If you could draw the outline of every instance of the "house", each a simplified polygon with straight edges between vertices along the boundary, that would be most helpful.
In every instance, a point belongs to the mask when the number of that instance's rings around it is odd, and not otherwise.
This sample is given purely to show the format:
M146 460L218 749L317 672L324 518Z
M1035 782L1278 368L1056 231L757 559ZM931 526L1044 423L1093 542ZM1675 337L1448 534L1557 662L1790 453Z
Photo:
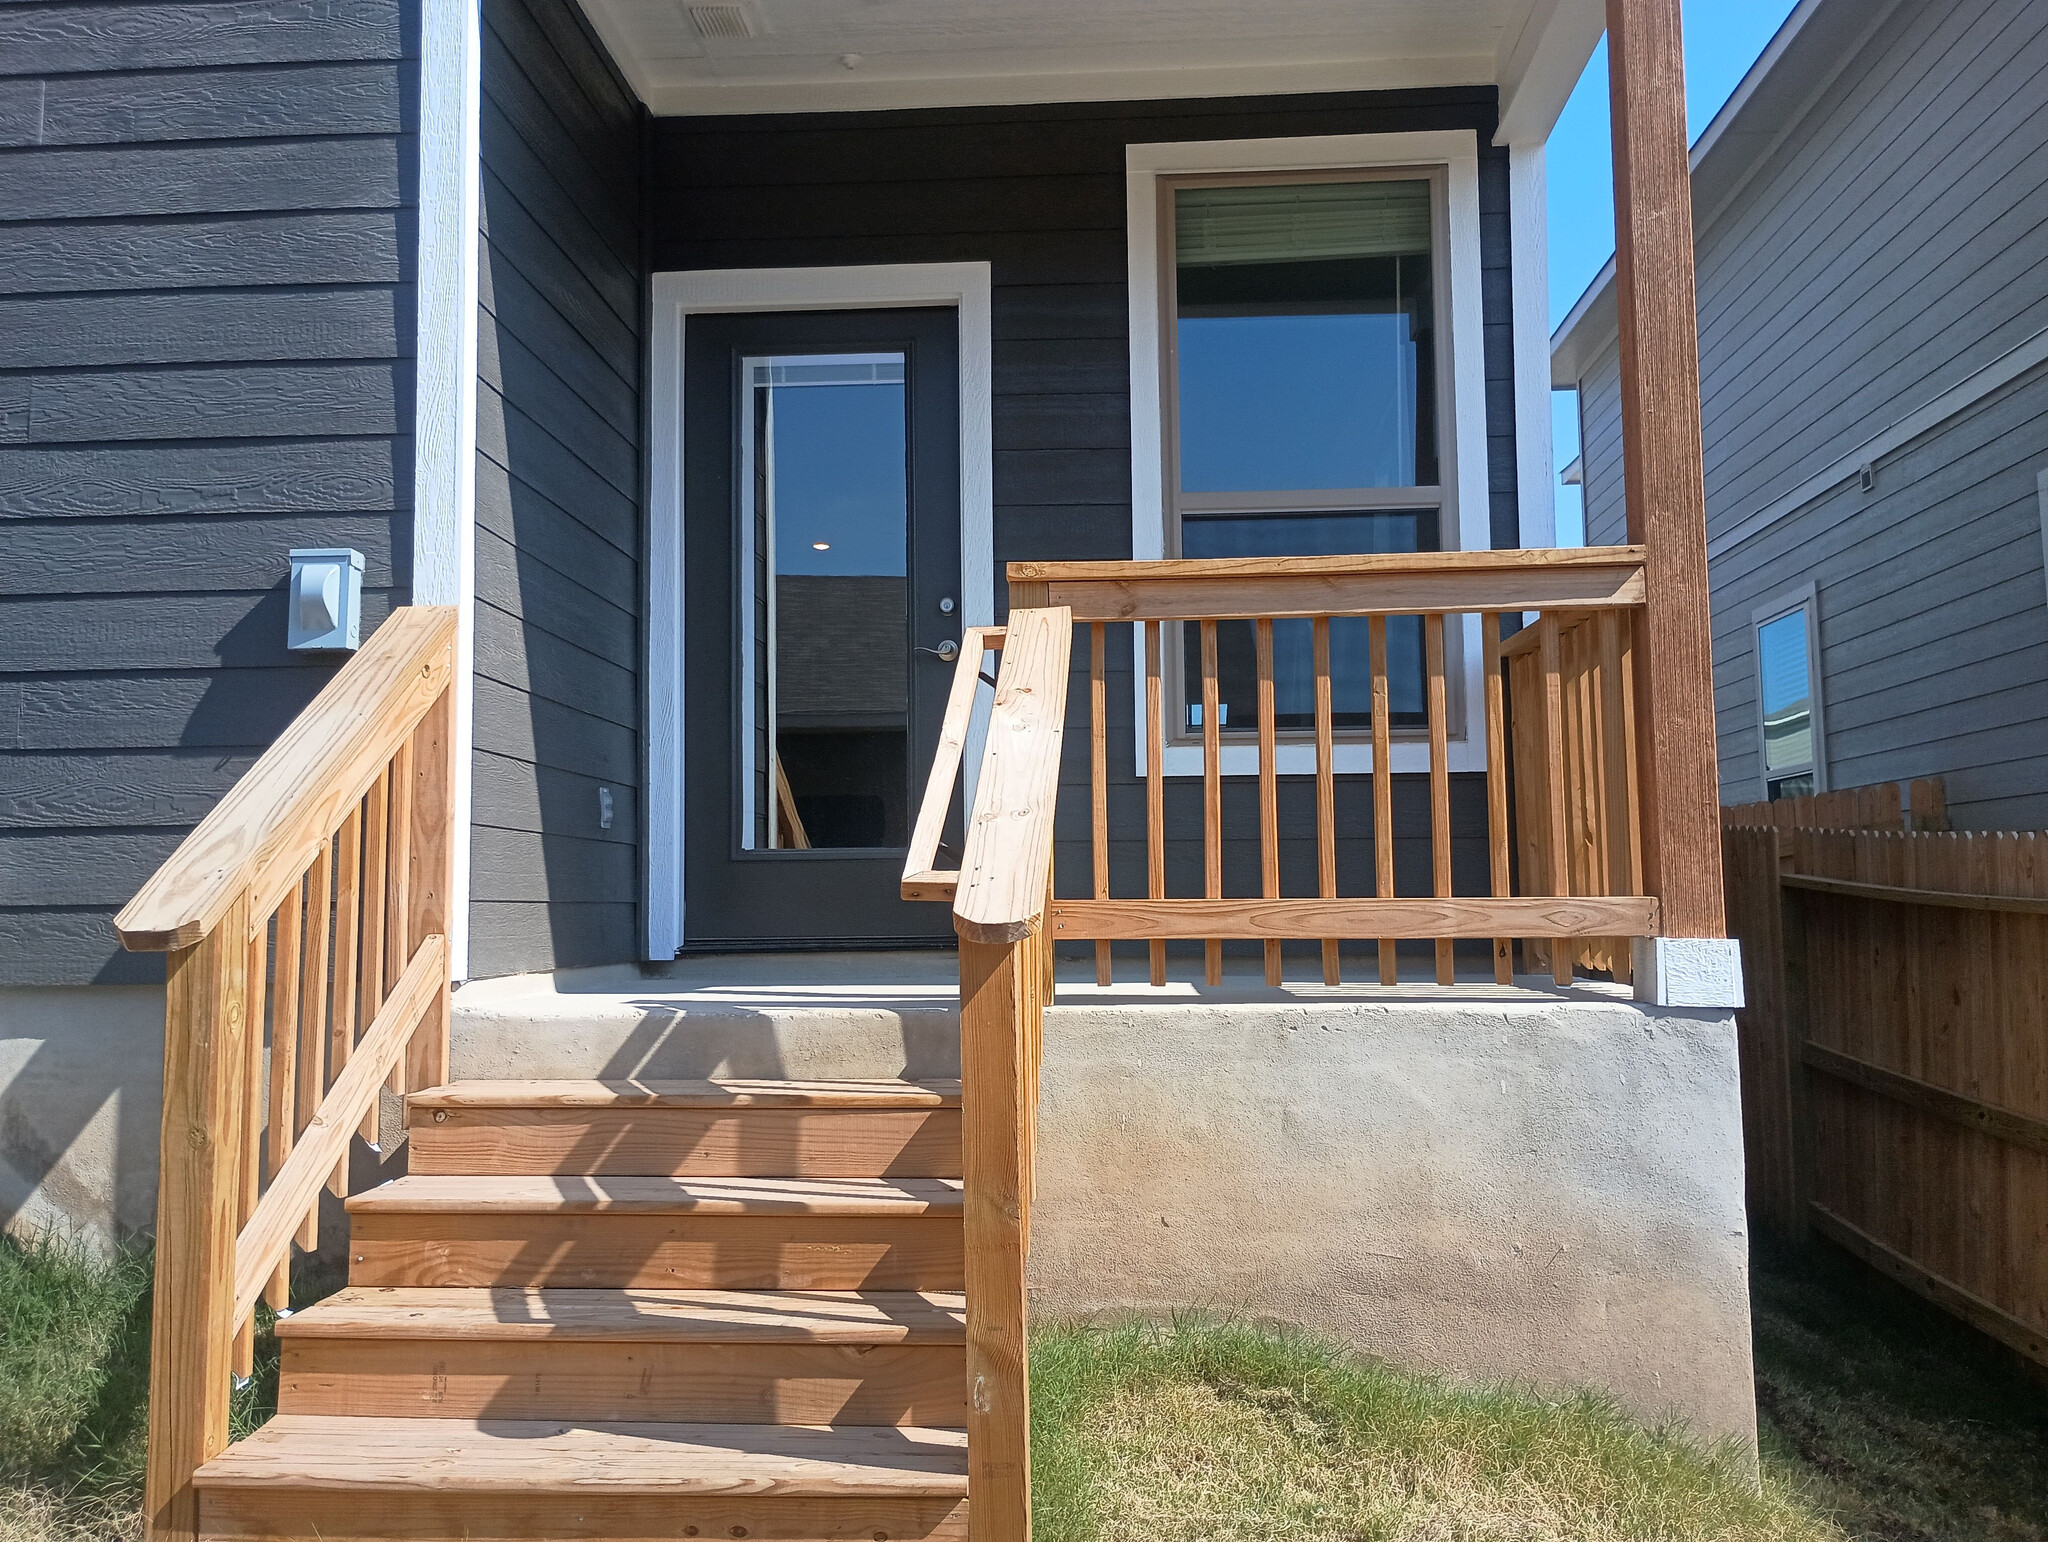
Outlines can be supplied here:
M5 576L4 1202L10 1217L155 1227L159 1284L149 1506L155 1535L464 1534L486 1512L506 1535L947 1535L1027 1532L1025 1310L1215 1306L1304 1322L1451 1372L1603 1386L1716 1434L1753 1437L1733 1022L1740 977L1721 915L1690 328L1669 323L1690 282L1676 0L1307 0L1296 6L643 5L634 0L9 7L0 19ZM1543 332L1543 142L1607 22L1620 112L1628 433L1644 482L1612 549L1551 549ZM292 1317L284 1415L228 1449L225 1386L348 1196L350 1288ZM361 585L354 656L290 647L297 628L340 630Z
M1730 803L1940 775L1956 827L2012 830L2048 826L2048 415L2048 244L2041 153L2048 113L2036 83L2048 49L2048 17L2024 0L1971 0L1939 7L1805 0L1692 150L1707 503L1721 792ZM1579 391L1588 542L1613 540L1621 529L1625 476L1612 273L1594 283L1553 339L1553 385Z

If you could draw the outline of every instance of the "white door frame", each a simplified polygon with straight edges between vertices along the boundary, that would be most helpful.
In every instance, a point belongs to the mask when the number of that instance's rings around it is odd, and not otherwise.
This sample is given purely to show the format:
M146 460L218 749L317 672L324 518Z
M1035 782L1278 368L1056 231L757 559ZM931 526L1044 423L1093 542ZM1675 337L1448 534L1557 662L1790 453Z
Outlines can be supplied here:
M683 603L684 332L690 315L804 310L950 306L959 314L961 625L991 625L995 611L992 476L992 359L991 270L986 262L831 267L672 271L652 275L651 362L651 472L648 550L647 757L644 809L648 844L645 955L651 961L671 960L685 939L683 781L685 674ZM974 729L964 755L963 784L969 802L980 757L980 728Z

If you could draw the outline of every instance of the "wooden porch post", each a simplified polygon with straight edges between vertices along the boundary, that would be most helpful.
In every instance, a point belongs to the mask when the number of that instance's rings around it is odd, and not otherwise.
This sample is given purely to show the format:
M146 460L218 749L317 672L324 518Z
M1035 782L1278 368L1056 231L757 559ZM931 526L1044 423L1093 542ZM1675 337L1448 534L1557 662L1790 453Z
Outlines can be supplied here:
M1718 818L1718 782L1706 548L1695 277L1680 0L1607 0L1617 246L1616 267L1628 537L1645 548L1646 601L1634 670L1646 749L1638 761L1646 891L1661 899L1664 936L1718 939L1726 935Z

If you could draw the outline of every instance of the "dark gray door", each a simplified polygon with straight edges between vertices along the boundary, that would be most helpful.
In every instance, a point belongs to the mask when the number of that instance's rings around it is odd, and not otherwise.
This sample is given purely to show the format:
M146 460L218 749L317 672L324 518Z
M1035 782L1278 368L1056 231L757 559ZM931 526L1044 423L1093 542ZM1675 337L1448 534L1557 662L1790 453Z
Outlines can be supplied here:
M881 945L951 938L949 907L898 898L900 871L952 674L941 656L960 636L957 316L950 308L693 317L686 326L684 515L685 619L685 932L688 950L783 945ZM946 838L957 851L957 812Z

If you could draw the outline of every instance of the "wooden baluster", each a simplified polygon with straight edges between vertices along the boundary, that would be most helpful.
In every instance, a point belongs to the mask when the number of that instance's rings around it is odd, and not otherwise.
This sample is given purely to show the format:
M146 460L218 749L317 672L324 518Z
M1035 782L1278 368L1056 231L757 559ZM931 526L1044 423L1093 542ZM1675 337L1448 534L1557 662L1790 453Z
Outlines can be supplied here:
M1485 664L1485 724L1487 755L1490 891L1497 899L1510 895L1509 827L1502 667L1499 613L1487 612L1480 617ZM1496 983L1504 985L1512 984L1512 939L1498 936L1492 942Z
M360 803L349 811L340 829L335 904L336 913L329 1051L329 1087L345 1068L354 1048L357 994L359 976L362 852L362 819ZM348 1161L344 1155L330 1178L329 1189L338 1199L348 1197Z
M144 1507L151 1538L189 1542L198 1533L198 1509L191 1474L228 1446L234 1337L235 1219L241 1189L235 1168L243 1147L242 1106L248 1021L249 899L245 890L235 896L204 940L167 956L164 1065Z
M1256 623L1256 635L1261 873L1262 897L1270 899L1279 898L1279 872L1274 663L1272 620L1261 618ZM1263 945L1266 983L1271 987L1281 984L1281 944L1278 938L1267 938Z
M1203 798L1203 826L1205 897L1213 900L1222 898L1222 810L1220 768L1221 713L1216 622L1211 620L1200 622L1200 647L1204 773ZM1204 941L1204 978L1208 985L1222 984L1222 941L1211 938Z
M244 1048L240 1095L242 1110L242 1140L238 1159L237 1236L253 1214L260 1196L265 1010L269 924L267 917L262 926L255 928L247 943ZM254 1309L237 1324L232 1356L232 1374L239 1379L252 1375L254 1367Z
M1147 800L1148 897L1155 900L1165 898L1163 739L1163 693L1161 671L1161 622L1154 620L1145 623L1146 674ZM1165 984L1165 940L1153 939L1149 942L1150 980L1155 987Z
M1326 900L1337 897L1334 780L1334 737L1329 618L1319 617L1313 621L1316 733L1316 822L1318 846L1319 895ZM1321 942L1324 984L1335 986L1341 981L1338 939L1326 938Z
M1607 731L1604 747L1609 808L1608 816L1610 893L1633 895L1642 894L1642 865L1639 812L1637 804L1632 622L1627 613L1606 611L1600 617L1601 666ZM1628 939L1620 939L1615 955L1614 976L1619 983L1632 979L1632 952Z
M1023 1542L1029 1533L1030 1497L1029 1406L1024 1218L1029 1182L1021 1167L1027 1147L1023 1041L1037 969L1027 943L979 943L962 936L959 947L961 1022L968 1460L978 1542Z
M1107 786L1107 706L1106 625L1099 621L1090 624L1091 847L1094 897L1101 900L1110 897ZM1095 943L1097 984L1105 987L1112 983L1112 944L1106 939Z
M306 879L304 971L299 998L299 1023L295 1135L302 1135L318 1110L325 1088L324 1067L329 979L329 949L332 894L332 839L317 852ZM298 1246L310 1253L317 1248L319 1212L317 1196L297 1232Z
M1550 893L1561 898L1570 891L1566 824L1561 666L1558 622L1554 613L1546 612L1540 618L1538 647L1542 722L1545 759L1544 784L1545 845ZM1549 943L1554 982L1569 985L1573 978L1574 943L1568 938L1551 938Z
M1424 618L1426 679L1429 733L1433 892L1440 898L1449 897L1452 892L1444 616L1434 612ZM1436 978L1440 985L1455 984L1455 958L1453 938L1435 938Z
M359 1017L364 1024L372 1022L385 997L384 938L388 883L388 773L380 773L367 796L365 821ZM378 1140L377 1111L374 1106L366 1111L360 1133L363 1140L374 1145Z
M407 740L393 757L388 769L390 792L384 958L384 981L395 983L409 960L408 927L410 912L410 883L413 791L412 742ZM392 1094L403 1096L405 1090L405 1068L402 1056L393 1066L387 1085Z
M1369 662L1371 678L1372 765L1374 821L1375 893L1381 900L1394 897L1394 864L1391 768L1391 705L1388 678L1387 620L1383 615L1369 618ZM1378 959L1381 984L1389 987L1399 980L1396 940L1382 937L1378 943Z
M269 1175L274 1179L293 1147L298 1130L294 1112L299 1044L299 994L302 980L301 885L291 887L278 906L271 1018L272 1025L267 1150ZM276 1263L264 1297L274 1310L288 1310L291 1255L288 1247Z
M453 855L452 828L454 781L453 687L446 689L420 721L402 755L406 758L412 787L408 811L411 830L408 851L406 958L408 964L431 935L447 938ZM418 1027L400 1061L407 1091L442 1085L448 1080L449 1031L452 1000L448 981L444 973L432 1008Z

